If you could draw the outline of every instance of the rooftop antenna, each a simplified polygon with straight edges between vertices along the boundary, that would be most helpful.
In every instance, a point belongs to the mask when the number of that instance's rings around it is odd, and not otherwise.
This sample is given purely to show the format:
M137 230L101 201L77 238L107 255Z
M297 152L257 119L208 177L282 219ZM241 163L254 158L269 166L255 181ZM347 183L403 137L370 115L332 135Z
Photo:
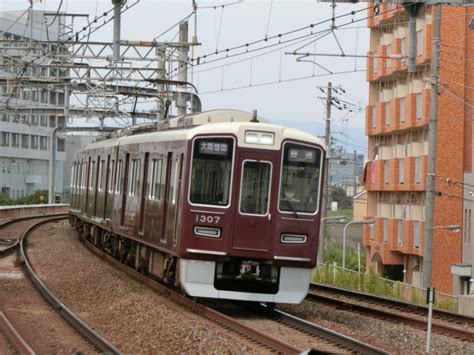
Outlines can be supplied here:
M253 110L253 116L251 121L250 122L260 123L259 122L257 118L257 110Z

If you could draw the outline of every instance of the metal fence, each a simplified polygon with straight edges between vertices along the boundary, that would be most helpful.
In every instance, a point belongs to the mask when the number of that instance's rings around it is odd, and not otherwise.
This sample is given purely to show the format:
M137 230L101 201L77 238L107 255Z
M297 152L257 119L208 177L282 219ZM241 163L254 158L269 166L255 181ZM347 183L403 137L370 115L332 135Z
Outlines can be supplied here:
M319 264L314 270L313 277L313 281L324 284L333 285L339 287L385 297L404 301L416 304L426 304L426 289L408 284L383 278L373 270L366 273L361 273L334 265L324 264ZM440 309L453 312L457 312L458 308L458 297L437 291L434 307Z

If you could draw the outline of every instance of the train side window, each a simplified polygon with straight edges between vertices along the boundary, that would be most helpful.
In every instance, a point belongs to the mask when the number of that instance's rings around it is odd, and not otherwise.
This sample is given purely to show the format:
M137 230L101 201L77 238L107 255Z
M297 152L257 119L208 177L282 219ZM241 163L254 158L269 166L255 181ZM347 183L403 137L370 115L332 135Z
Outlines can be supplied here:
M75 185L76 181L74 180L76 180L75 176L76 168L76 164L74 163L71 169L71 189L74 194Z
M140 182L141 160L139 159L132 159L132 162L129 173L130 175L129 184L128 188L130 196L134 196L138 195Z
M123 160L121 159L118 161L117 170L116 189L116 191L115 189L116 194L120 194L122 190L122 184L123 166Z
M149 199L158 200L162 199L161 198L161 190L162 176L162 172L163 160L161 159L153 159L150 171L150 179L151 186L150 190Z
M86 181L87 163L84 162L82 165L82 173L81 184L81 188L84 189L86 188Z
M92 190L93 188L93 180L95 168L95 161L91 161L90 163L89 172L89 187L88 185L89 190Z
M108 180L107 184L108 188L108 193L113 193L113 178L114 174L115 160L111 159L113 160L110 160L108 171Z
M99 191L103 191L105 186L105 176L104 174L105 160L100 160L98 163L98 189Z

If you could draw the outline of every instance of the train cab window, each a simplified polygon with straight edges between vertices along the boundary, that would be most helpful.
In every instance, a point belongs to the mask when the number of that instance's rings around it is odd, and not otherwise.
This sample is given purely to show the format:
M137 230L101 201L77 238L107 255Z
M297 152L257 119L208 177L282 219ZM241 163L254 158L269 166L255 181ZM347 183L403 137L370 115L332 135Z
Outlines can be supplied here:
M141 160L139 159L132 159L129 175L130 177L128 187L129 194L130 196L134 196L138 195L140 183L140 178Z
M163 159L152 159L152 161L149 180L151 185L150 188L149 199L156 200L161 200L161 189L162 177L162 173Z
M103 191L105 187L105 177L104 173L105 165L105 160L100 160L98 163L98 180L97 182L99 191Z
M115 189L116 194L121 194L122 190L122 185L123 167L123 160L121 159L118 161L117 170L116 189L116 191Z
M113 178L114 174L115 160L111 159L109 164L108 171L108 176L107 174L108 179L107 183L108 189L108 193L113 193Z
M240 196L240 205L239 209L242 214L264 215L268 214L269 204L270 185L272 166L270 162L256 161L250 161L248 160L243 162Z
M320 184L321 150L316 148L292 143L285 143L284 147L282 168L280 184L279 210L283 212L294 213L304 213L313 214L317 212L320 190Z
M221 206L229 206L232 173L234 140L231 138L207 138L195 139L193 147L193 153L189 199L191 203L195 204Z

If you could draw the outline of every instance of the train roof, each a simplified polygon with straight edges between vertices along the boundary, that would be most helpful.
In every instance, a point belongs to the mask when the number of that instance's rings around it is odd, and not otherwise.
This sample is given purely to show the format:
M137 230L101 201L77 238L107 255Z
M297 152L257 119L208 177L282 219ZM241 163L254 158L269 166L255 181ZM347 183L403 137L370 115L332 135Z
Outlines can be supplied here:
M146 142L153 142L179 140L189 140L198 135L232 134L238 137L244 135L249 130L275 132L275 144L273 149L280 149L282 139L291 139L319 145L324 147L323 142L315 136L306 132L296 129L279 125L272 124L266 120L251 113L235 110L214 110L195 114L182 116L174 118L152 125L141 125L129 127L114 134L115 137L94 142L87 146L85 150L110 147L119 144L134 144ZM261 144L256 146L256 148L262 148Z

